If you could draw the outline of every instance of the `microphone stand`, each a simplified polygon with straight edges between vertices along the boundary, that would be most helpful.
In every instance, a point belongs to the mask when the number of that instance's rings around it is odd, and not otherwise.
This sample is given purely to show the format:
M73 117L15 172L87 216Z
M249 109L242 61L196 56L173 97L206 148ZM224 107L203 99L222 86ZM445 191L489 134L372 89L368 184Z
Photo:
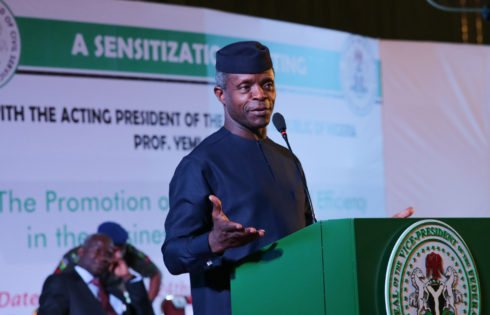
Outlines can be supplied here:
M281 134L286 143L290 153L291 157L293 160L299 175L301 179L306 196L311 212L312 219L313 223L316 223L317 221L315 213L313 207L309 191L305 181L303 177L297 161L296 160L288 140L287 134L285 129L282 131L280 131Z
M298 163L296 160L288 140L286 130L286 124L284 118L280 113L276 112L272 118L273 123L276 128L281 134L285 141L289 150L291 157L296 167L298 174L303 185L304 190L311 213L313 223L316 223L317 221L310 195L307 187L305 178L303 177Z

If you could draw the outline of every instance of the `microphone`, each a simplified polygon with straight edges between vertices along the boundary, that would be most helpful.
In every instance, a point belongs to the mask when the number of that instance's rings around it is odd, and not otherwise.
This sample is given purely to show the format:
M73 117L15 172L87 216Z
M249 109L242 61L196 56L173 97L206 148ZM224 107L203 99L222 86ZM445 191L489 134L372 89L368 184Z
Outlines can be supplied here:
M284 117L280 113L276 112L272 117L273 123L277 130L283 135L287 134L286 133L286 125Z
M300 170L299 164L298 163L294 156L294 154L289 143L286 130L286 123L284 118L282 114L275 112L272 118L273 123L276 129L280 132L286 143L292 158L294 162L300 178L302 182L306 197L311 211L312 219L313 223L317 222L308 188Z

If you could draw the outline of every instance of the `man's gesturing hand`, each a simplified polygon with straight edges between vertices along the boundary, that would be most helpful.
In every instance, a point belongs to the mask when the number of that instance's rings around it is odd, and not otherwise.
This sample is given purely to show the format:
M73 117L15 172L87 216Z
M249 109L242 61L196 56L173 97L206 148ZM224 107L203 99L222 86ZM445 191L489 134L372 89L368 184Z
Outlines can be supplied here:
M257 230L256 228L252 227L243 228L241 224L235 222L231 222L223 212L222 209L221 202L215 195L210 195L209 198L213 205L212 214L213 224L213 228L209 235L208 241L212 252L215 253L222 253L227 249L242 246L264 235L265 231L263 230Z
M392 218L407 218L411 216L414 212L414 208L413 207L409 207L399 212L392 216Z

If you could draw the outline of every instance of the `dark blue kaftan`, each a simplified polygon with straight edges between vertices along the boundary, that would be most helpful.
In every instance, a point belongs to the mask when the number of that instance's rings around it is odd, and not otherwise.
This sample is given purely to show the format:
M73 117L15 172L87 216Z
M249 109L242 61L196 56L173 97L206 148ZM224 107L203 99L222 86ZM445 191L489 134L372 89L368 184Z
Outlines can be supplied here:
M311 223L311 213L307 203L301 180L290 154L286 149L267 138L259 141L246 139L233 134L223 127L207 138L179 163L171 182L169 195L170 209L165 223L166 239L162 247L165 264L172 274L190 273L193 304L195 314L231 314L230 283L229 275L230 265L251 253L275 241L300 229ZM208 198L211 193L221 199L223 211L231 221L239 223L246 227L252 227L265 230L265 236L245 246L226 250L223 256L213 254L210 250L207 237L212 227L212 205Z

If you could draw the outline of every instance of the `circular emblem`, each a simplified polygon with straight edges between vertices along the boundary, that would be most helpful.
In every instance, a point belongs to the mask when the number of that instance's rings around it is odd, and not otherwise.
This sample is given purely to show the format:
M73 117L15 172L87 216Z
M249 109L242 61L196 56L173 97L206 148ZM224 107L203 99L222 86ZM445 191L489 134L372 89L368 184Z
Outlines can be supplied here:
M424 315L463 315L480 314L480 287L475 263L467 246L459 234L447 224L437 220L422 220L408 227L399 238L391 254L385 281L385 298L387 314L407 315L411 314Z
M0 0L0 87L6 84L14 74L18 65L20 57L21 47L20 33L13 15L10 10L2 0Z
M345 97L349 107L353 113L361 116L365 116L369 114L374 106L378 92L379 79L377 63L371 51L372 40L358 36L352 36L346 42L340 61L340 80Z

